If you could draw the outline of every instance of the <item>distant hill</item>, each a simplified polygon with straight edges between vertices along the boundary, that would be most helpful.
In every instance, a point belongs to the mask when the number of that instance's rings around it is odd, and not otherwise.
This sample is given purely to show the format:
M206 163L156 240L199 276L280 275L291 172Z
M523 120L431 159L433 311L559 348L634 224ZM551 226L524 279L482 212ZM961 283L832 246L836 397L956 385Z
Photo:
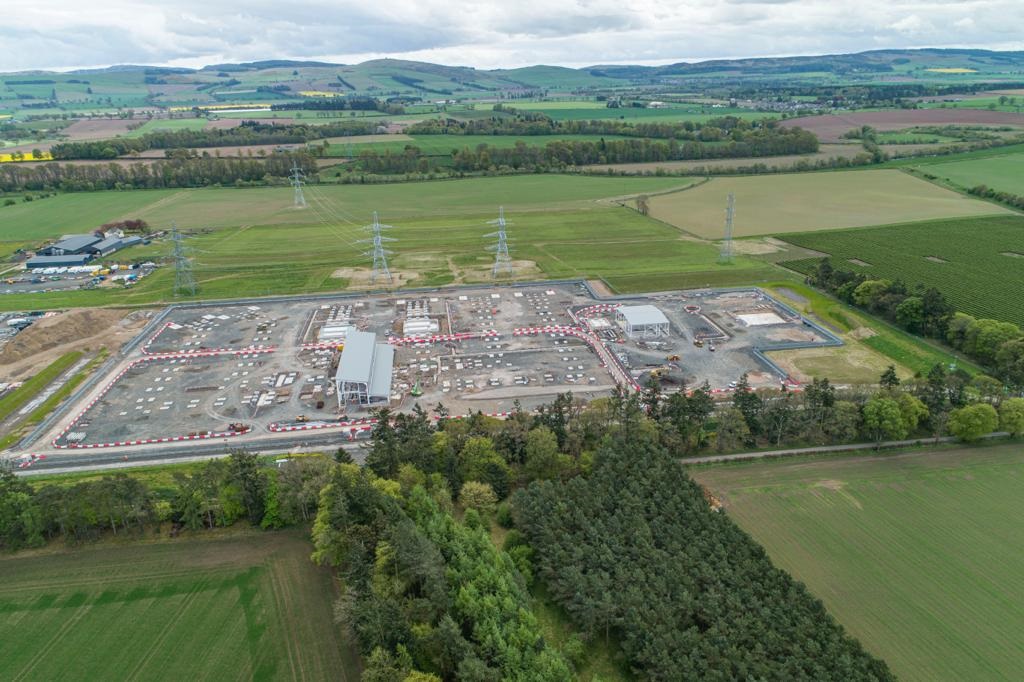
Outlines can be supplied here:
M569 95L580 92L613 94L637 87L706 88L742 85L870 85L899 83L994 84L1024 82L1024 53L960 49L922 49L914 50L875 50L862 53L681 62L664 66L598 65L579 69L547 65L492 70L396 59L378 59L356 64L338 64L320 61L279 59L237 63L213 64L198 69L127 64L62 73L36 71L0 75L0 114L22 110L164 107L184 107L295 101L306 98L352 95L426 102L512 99L539 95Z

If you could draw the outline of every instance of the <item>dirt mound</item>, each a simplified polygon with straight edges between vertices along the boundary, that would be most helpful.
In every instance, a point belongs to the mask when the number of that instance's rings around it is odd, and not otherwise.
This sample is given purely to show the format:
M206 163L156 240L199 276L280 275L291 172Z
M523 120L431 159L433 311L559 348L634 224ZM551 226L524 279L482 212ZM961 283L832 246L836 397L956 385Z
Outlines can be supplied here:
M135 335L148 320L152 313L144 311L127 311L112 309L75 309L51 317L43 318L16 336L0 352L0 374L13 378L32 368L39 368L52 361L59 354L73 350L89 350L104 346L113 351Z

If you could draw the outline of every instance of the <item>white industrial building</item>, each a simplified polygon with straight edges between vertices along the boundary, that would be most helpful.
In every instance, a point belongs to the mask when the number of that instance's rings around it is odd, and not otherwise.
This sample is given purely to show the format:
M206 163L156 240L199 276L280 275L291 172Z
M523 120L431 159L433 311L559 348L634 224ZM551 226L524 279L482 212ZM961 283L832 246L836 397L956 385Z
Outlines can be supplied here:
M638 305L636 306L622 306L616 310L616 318L629 338L644 338L668 336L670 332L670 322L661 311L653 305Z
M376 334L350 329L347 333L335 380L340 408L344 409L348 403L354 402L362 406L368 406L388 403L390 399L394 354L394 348L386 343L377 343Z

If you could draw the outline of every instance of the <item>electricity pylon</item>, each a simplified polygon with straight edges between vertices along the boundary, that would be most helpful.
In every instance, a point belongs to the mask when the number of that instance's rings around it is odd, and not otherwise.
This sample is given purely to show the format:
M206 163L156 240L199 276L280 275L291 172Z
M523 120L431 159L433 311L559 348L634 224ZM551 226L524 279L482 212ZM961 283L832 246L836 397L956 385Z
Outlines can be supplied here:
M496 237L498 242L494 245L487 248L495 252L495 260L492 270L492 278L496 278L500 272L504 272L510 276L513 276L513 268L509 250L506 228L507 223L504 216L503 207L499 207L499 216L497 220L489 221L489 224L498 226L498 231L484 235L488 238L492 238Z
M394 226L381 224L378 217L378 213L374 211L372 224L363 228L371 233L371 238L360 241L364 243L372 243L373 251L363 253L373 258L373 269L371 275L371 284L375 284L378 277L385 277L390 285L394 282L388 266L386 257L394 252L384 248L383 243L397 241L392 238L383 236L383 230L390 229Z

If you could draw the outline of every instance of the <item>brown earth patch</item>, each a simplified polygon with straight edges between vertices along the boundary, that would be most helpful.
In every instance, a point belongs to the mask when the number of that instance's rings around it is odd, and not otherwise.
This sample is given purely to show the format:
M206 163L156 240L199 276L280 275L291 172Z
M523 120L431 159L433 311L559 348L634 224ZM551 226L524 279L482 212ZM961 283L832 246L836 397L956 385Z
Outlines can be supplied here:
M130 311L111 309L74 309L55 316L42 319L13 338L0 352L0 376L6 381L17 380L49 364L62 354L76 350L94 350L102 346L113 352L117 351L123 344L132 339L149 320L151 313L144 311Z
M389 283L383 281L371 282L372 269L368 268L342 267L333 271L330 277L348 280L348 288L355 289L369 289L392 288L406 286L420 277L420 273L408 270L390 269L393 281Z
M861 326L856 328L849 332L849 335L856 340L863 340L877 335L876 331L868 327Z
M1016 126L1024 127L1024 115L1020 114L976 109L960 109L949 108L943 109L892 110L833 114L795 118L785 121L784 125L791 127L800 127L813 133L823 142L843 142L842 135L854 129L867 125L881 131L897 131L916 126L961 124L968 125Z
M82 141L106 139L125 134L145 123L145 119L98 118L94 119L86 119L75 121L61 132L71 141Z
M734 254L745 255L760 255L779 252L785 250L785 248L767 239L758 239L756 240L733 240L732 245L732 250Z

